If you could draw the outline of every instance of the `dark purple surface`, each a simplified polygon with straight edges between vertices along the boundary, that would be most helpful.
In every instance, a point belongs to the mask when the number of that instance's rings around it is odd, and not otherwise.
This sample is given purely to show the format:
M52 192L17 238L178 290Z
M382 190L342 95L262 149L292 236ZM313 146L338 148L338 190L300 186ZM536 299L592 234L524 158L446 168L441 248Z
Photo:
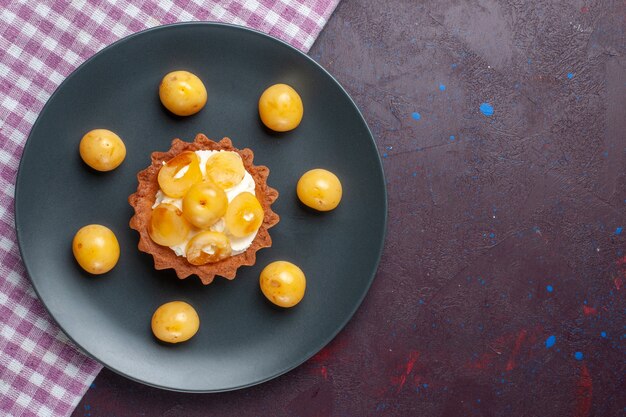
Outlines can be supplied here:
M356 316L330 345L301 367L268 383L237 392L203 395L174 393L142 386L104 369L73 414L77 416L373 416L626 416L626 326L626 195L626 3L622 0L598 2L568 1L417 1L343 0L310 53L345 86L362 110L377 139L387 175L389 198L389 229L384 256L375 282Z

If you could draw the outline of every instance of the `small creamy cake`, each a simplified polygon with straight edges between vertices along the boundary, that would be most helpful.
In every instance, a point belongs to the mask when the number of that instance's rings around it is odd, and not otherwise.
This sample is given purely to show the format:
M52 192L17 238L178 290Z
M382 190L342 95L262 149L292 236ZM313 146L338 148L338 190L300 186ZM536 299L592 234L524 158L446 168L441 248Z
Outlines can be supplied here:
M278 192L267 185L268 167L253 165L253 152L249 149L239 150L233 147L230 139L226 138L217 143L200 134L190 143L175 139L169 152L152 152L152 165L138 174L138 190L128 198L135 211L129 226L140 233L139 249L153 256L156 269L174 269L181 280L195 273L205 285L211 283L217 274L231 280L235 277L237 269L243 265L253 265L256 260L256 253L259 249L271 246L271 238L267 230L279 222L279 216L271 210L271 205L278 196Z

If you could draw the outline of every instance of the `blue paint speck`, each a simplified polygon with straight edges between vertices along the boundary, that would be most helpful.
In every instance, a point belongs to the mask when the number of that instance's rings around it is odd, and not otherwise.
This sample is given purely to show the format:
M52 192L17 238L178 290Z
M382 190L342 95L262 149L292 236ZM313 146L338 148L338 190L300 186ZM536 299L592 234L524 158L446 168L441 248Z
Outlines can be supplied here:
M583 353L581 352L575 352L574 356L576 360L581 361L584 357Z
M424 300L422 299L421 299L417 302L421 305L425 304L424 303Z
M420 113L416 112L413 112L412 114L412 118L415 120L420 120L421 118L421 117Z
M480 403L482 401L479 399L477 399L477 403Z
M491 232L493 233L490 233L489 237L493 239L494 237L495 239L495 233Z
M454 135L450 135L449 139L451 140L449 141L455 141L455 136Z
M456 63L452 63L454 64L451 64L451 68L453 69L457 68L457 64Z
M414 177L418 176L417 175L417 172L413 172L412 175Z
M484 115L488 117L492 116L494 113L494 109L492 105L488 103L485 102L480 105L480 110L483 114Z
M572 79L574 75L574 74L570 72L570 73L567 74L567 78L570 79Z
M426 383L424 383L423 386L424 388L428 388L428 384Z
M532 63L532 59L529 58L527 61L528 65L531 65Z
M607 333L604 331L603 330L600 334L602 338L607 338Z
M439 90L441 91L445 91L446 90L446 86L444 84L440 84L439 86Z
M547 285L546 288L547 291L551 293L551 291L552 293L554 289L552 285Z
M622 233L623 229L622 227L617 227L614 233L616 234L614 235L620 235Z
M383 153L382 157L385 158L389 157L388 156L388 154L387 153Z
M556 337L553 335L552 335L548 337L545 342L546 348L550 348L554 346L556 342Z

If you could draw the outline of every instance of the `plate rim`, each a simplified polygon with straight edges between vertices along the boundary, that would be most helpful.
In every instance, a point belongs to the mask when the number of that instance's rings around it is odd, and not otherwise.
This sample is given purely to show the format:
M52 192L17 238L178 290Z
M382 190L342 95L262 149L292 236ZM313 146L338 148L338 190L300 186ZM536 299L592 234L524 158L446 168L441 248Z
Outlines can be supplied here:
M365 299L378 272L385 245L388 228L388 195L387 191L385 173L380 153L376 152L377 167L382 175L383 186L382 190L384 206L383 231L379 246L374 269L361 295L353 308L340 323L336 330L327 337L320 348L304 355L302 360L294 365L279 370L268 377L245 384L219 389L183 389L151 383L132 376L108 364L97 358L89 352L68 333L51 312L31 275L30 270L24 259L24 254L19 223L18 199L23 168L23 156L28 151L33 133L38 126L49 105L68 81L86 66L103 54L116 47L137 37L149 35L154 32L181 27L215 27L248 32L255 36L259 36L293 51L320 70L337 86L352 106L360 118L375 149L377 149L377 144L373 134L363 115L351 96L333 75L306 53L280 39L255 29L249 27L228 23L209 21L187 21L155 26L131 34L121 38L99 50L87 59L76 68L63 80L46 101L29 132L23 147L16 176L13 206L14 212L14 223L21 262L24 266L27 277L39 300L44 307L49 316L62 332L71 342L74 348L106 368L123 377L144 385L168 391L190 393L215 393L235 391L262 384L285 374L300 366L326 347L345 327L350 321Z

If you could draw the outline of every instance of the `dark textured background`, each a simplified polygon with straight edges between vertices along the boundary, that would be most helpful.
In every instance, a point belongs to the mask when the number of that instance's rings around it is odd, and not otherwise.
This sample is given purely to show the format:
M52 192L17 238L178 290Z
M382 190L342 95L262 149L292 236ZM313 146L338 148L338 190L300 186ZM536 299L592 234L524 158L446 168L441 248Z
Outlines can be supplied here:
M389 196L389 228L384 256L376 279L364 303L350 323L329 346L296 370L265 384L237 392L201 395L168 392L142 386L104 369L77 408L73 416L251 416L325 417L330 416L626 416L626 301L626 175L626 1L436 0L343 0L310 53L343 84L361 108L376 137L385 166Z

